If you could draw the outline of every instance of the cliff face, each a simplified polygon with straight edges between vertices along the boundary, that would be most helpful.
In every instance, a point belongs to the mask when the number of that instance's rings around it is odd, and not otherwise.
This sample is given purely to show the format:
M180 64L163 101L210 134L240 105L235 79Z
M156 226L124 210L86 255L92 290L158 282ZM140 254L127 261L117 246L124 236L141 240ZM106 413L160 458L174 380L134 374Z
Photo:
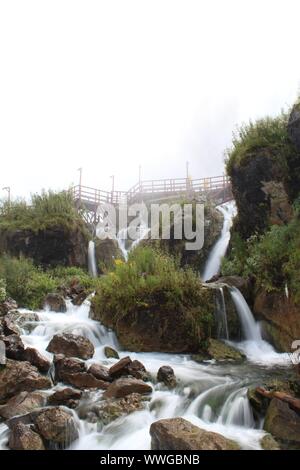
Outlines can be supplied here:
M252 277L254 285L252 303L256 318L262 321L267 338L281 351L290 351L292 342L300 337L300 320L299 289L296 285L300 268L299 233L299 211L295 203L300 193L300 105L296 104L293 108L290 116L283 115L277 118L267 118L242 128L233 144L233 148L228 152L227 170L232 182L232 188L238 210L238 215L233 226L229 264L235 272L227 272L227 274L238 274ZM289 298L285 295L286 285L289 290Z
M0 230L0 253L7 253L12 256L18 257L22 255L33 260L35 264L46 267L59 265L68 266L86 267L87 263L87 252L88 238L86 233L80 227L69 228L61 226L54 226L39 231L25 230Z
M273 157L268 149L260 149L255 153L242 165L237 165L233 166L231 173L232 188L238 211L238 216L235 227L244 240L256 232L262 233L273 223L281 224L289 221L291 217L292 212L290 200L286 187L287 183L287 178L286 169L281 166Z

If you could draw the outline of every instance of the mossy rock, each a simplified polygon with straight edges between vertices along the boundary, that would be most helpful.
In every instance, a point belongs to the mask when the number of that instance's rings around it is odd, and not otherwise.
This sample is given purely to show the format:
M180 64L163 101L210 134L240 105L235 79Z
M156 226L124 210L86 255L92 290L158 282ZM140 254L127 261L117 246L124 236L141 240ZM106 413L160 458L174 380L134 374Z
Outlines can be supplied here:
M182 303L175 306L169 298L169 291L158 291L149 297L145 291L145 296L137 305L132 305L130 311L125 315L119 317L118 312L123 312L124 305L120 305L113 311L105 311L98 303L96 294L92 302L92 310L93 318L99 320L106 326L114 330L122 347L129 351L146 352L196 353L202 350L208 338L212 336L216 328L214 315L215 307L214 290L202 287L200 283L197 288L197 306L190 305L190 299L183 299Z
M260 443L263 450L280 450L280 447L278 443L273 437L272 435L268 434L261 439Z
M210 338L207 342L208 344L206 351L202 354L191 356L197 362L201 362L208 359L213 359L217 361L223 361L227 362L228 361L241 362L245 360L246 356L236 349L222 341Z
M264 425L264 430L270 433L280 444L283 449L300 449L300 416L290 408L288 404L275 398L271 402L267 410Z

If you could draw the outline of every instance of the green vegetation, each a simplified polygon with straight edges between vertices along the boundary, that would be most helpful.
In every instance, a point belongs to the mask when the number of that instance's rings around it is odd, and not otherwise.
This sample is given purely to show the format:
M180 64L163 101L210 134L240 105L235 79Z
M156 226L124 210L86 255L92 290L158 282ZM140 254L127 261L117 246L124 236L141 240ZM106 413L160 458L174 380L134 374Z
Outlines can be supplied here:
M197 274L189 268L185 269L179 267L179 260L157 249L139 246L130 254L128 264L116 259L115 271L100 279L97 293L93 300L93 312L101 319L107 319L112 326L117 327L124 318L127 325L137 324L144 314L150 318L152 314L161 321L161 331L168 323L168 318L172 318L174 328L179 318L184 324L184 335L188 331L192 338L198 337L198 344L211 335L214 324L214 304L211 304L211 290L202 288Z
M76 283L80 283L88 292L95 289L97 280L92 279L85 271L78 268L66 268L60 267L52 270L44 271L40 268L35 266L31 260L24 258L13 258L6 255L0 256L0 299L2 290L6 285L6 294L16 300L20 306L32 309L37 309L41 307L44 297L49 293L54 292L64 287L67 288Z
M12 202L10 206L4 201L0 206L0 229L17 230L29 229L35 232L50 227L59 226L71 228L79 224L83 227L84 225L82 220L75 208L71 194L67 191L57 192L50 191L32 195L30 205L21 200Z
M246 165L250 159L258 154L258 151L265 150L266 154L275 160L280 166L282 171L288 173L288 161L295 154L295 150L289 139L287 130L288 114L282 113L277 117L268 117L241 126L236 132L233 137L232 147L226 151L226 166L227 172L231 177L234 166Z
M223 260L222 271L222 275L230 275L237 274L245 277L254 276L257 286L262 286L268 291L283 291L286 282L296 302L300 303L300 216L297 210L294 219L288 224L279 226L275 225L270 228L266 233L260 236L255 235L245 241L236 233L233 234L232 241L232 249L228 258Z

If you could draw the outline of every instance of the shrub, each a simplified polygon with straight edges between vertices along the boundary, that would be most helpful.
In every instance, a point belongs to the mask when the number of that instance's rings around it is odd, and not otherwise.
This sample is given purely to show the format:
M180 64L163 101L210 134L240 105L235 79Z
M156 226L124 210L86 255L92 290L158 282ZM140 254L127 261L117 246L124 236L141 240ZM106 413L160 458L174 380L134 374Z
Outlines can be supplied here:
M256 154L258 149L267 149L269 155L273 156L285 171L287 168L287 161L290 155L296 152L289 139L287 130L288 116L286 113L282 113L277 117L268 117L260 119L253 123L251 121L247 124L243 124L233 135L232 147L226 150L226 165L227 173L231 175L234 166L246 164L249 158Z
M133 323L138 312L156 311L158 315L160 311L186 312L186 319L189 323L191 330L199 328L199 317L203 329L207 333L214 321L211 313L213 309L208 304L208 300L203 293L199 279L196 273L190 269L179 268L179 260L156 249L148 247L137 247L130 255L127 264L117 260L115 271L100 279L96 295L93 301L94 311L98 314L102 312L115 323L125 317ZM194 316L189 313L194 308L198 314ZM197 316L197 322L193 321Z
M69 228L79 224L83 227L83 222L75 208L73 199L70 193L66 191L58 192L49 191L47 192L43 191L40 195L36 194L32 195L30 205L22 200L14 201L9 207L7 202L2 202L0 209L0 228L7 229L29 229L35 231L42 230L48 227L60 225Z
M98 280L92 278L84 271L78 268L66 268L60 267L52 270L44 271L40 268L35 266L31 260L24 258L13 258L6 255L0 257L0 279L5 281L7 295L16 300L20 306L32 309L37 309L41 307L44 297L49 293L57 291L61 286L69 287L76 282L80 283L88 292L93 291L96 287Z
M297 212L294 218L289 224L279 226L275 225L271 227L269 231L260 236L252 236L248 240L244 241L235 233L232 238L232 248L229 256L223 260L222 267L222 275L231 275L235 274L247 277L252 276L254 277L258 286L262 286L268 291L282 291L287 283L296 301L300 303L300 220Z
M22 306L35 309L40 307L43 297L48 293L56 289L56 282L48 275L38 268L36 268L30 260L23 258L18 259L5 256L0 257L0 277L5 279L6 283L7 294L18 302Z

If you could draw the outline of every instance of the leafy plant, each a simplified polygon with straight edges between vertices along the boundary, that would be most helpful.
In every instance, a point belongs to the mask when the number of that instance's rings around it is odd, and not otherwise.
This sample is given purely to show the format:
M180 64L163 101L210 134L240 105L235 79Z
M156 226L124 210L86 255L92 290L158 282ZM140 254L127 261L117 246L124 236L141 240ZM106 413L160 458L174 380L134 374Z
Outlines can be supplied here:
M35 231L42 230L48 227L59 225L65 227L70 228L76 225L84 228L84 224L75 207L71 194L67 191L57 192L50 191L46 192L44 191L40 194L36 194L32 195L30 204L23 200L19 200L13 201L9 206L7 202L2 202L0 206L0 228L12 230L17 229L29 229Z
M287 170L288 166L288 161L291 156L295 154L295 150L289 139L287 130L288 114L282 112L278 117L267 117L247 124L243 124L233 135L232 147L226 150L226 165L227 173L231 175L235 165L245 165L252 156L257 154L257 150L266 149L269 155L277 161L281 166L283 170Z

